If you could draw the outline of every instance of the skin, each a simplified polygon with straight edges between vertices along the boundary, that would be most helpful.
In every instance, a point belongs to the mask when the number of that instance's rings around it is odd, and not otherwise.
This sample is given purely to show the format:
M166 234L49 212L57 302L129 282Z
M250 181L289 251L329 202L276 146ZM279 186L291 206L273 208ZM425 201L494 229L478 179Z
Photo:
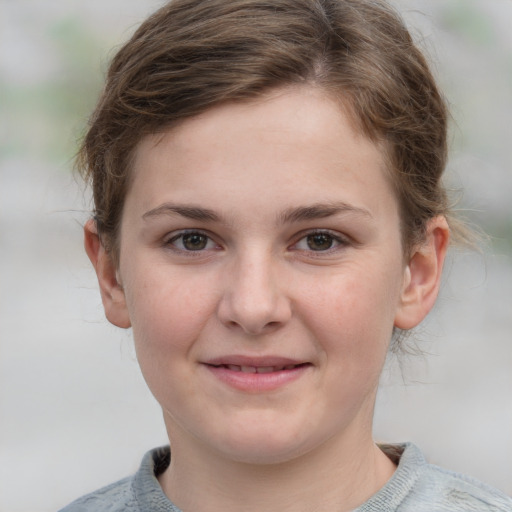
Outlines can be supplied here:
M126 198L120 233L120 262L117 268L102 246L92 221L85 226L85 246L98 274L107 319L121 327L132 327L138 359L149 387L161 405L172 448L172 464L159 479L165 493L183 510L211 511L226 510L351 510L373 495L393 474L394 466L372 441L372 422L375 397L393 328L411 329L425 317L436 299L449 233L445 218L431 219L424 243L414 248L404 261L397 200L386 175L382 150L359 133L342 108L317 88L282 89L251 103L223 105L187 121L162 135L143 138L136 151L133 182Z

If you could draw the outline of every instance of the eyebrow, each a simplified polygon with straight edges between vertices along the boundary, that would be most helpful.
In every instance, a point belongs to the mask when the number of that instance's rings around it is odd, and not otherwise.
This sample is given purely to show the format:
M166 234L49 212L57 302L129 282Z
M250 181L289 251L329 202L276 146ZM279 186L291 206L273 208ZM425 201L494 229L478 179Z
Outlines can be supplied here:
M338 202L334 203L319 203L307 206L290 208L278 215L278 223L283 224L319 219L330 217L340 214L352 214L372 218L372 215L369 210L351 205L343 202ZM212 210L192 205L178 205L170 203L165 203L141 215L144 220L155 217L169 215L178 215L188 219L200 221L217 222L221 221L221 217Z
M338 202L334 203L320 203L302 207L286 209L279 217L279 221L282 223L290 223L311 220L320 219L334 216L340 214L352 214L372 218L372 215L369 210L351 205L343 202Z
M143 214L142 217L145 221L150 218L165 215L178 215L188 219L202 221L209 221L214 222L220 220L218 215L212 210L196 206L178 205L169 203L165 203Z

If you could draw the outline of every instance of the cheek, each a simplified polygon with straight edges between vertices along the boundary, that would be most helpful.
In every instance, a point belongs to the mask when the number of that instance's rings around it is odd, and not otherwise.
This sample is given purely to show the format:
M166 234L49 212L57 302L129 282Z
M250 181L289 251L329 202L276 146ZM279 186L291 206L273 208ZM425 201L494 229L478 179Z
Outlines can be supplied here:
M198 280L184 278L183 273L157 272L154 267L151 272L140 274L131 282L127 290L127 301L131 317L134 342L137 358L143 376L156 399L164 406L169 403L180 404L186 396L188 400L194 388L189 364L194 361L194 350L214 307L211 293L207 293Z
M208 293L206 283L198 277L188 279L178 272L170 272L166 269L153 268L151 271L135 276L126 290L128 308L132 324L135 343L138 353L159 357L164 352L170 353L177 351L188 350L203 328L214 309L215 300L212 292Z
M303 314L312 331L317 332L317 340L320 345L324 344L324 350L329 358L336 356L343 358L345 364L354 363L354 368L364 360L363 368L373 361L380 361L385 356L392 334L395 313L399 290L396 275L392 268L388 274L384 269L379 273L370 273L371 266L356 266L329 279L324 285L315 287L314 295L310 292L308 301L303 309Z

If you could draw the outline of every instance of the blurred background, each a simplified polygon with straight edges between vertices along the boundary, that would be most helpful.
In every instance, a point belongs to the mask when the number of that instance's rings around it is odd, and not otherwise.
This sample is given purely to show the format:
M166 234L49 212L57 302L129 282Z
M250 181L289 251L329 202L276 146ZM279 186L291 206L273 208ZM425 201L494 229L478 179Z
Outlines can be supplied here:
M159 409L146 387L136 364L130 334L110 326L105 320L93 272L82 249L81 227L90 209L89 194L72 174L74 152L98 93L112 49L126 39L146 15L162 4L162 0L52 0L0 0L0 512L52 512L79 496L134 472L145 450L167 442ZM434 63L434 69L452 107L451 154L447 179L451 189L463 189L458 208L491 236L482 254L454 250L448 263L442 295L434 312L410 341L426 354L389 361L383 376L375 420L376 439L384 441L413 441L421 446L431 462L475 476L512 495L512 30L512 2L505 0L394 0Z

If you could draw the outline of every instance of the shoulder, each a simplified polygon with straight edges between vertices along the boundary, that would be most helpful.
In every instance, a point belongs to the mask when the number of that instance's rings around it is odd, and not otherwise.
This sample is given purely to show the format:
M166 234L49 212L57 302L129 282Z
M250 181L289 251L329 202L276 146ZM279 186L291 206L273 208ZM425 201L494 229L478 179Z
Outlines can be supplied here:
M148 452L144 457L136 474L107 486L80 498L64 508L59 512L144 512L148 510L169 512L178 510L165 496L159 484L156 476L168 466L170 458L169 447L163 447Z
M450 471L431 464L426 464L416 482L411 495L411 502L421 497L424 503L423 508L418 508L415 504L415 510L419 512L424 511L432 511L431 503L439 503L439 510L445 511L512 512L512 499L501 492L473 478Z
M129 477L112 484L80 498L64 508L59 512L83 512L94 511L99 512L138 511L132 490L132 481L133 477Z
M402 512L512 512L512 499L501 492L470 477L446 470L428 463L419 449L410 443L405 445L385 446L381 447L388 455L398 461L398 467L390 481L367 503L383 505L379 510ZM363 505L362 510L377 510L372 508L365 509Z

